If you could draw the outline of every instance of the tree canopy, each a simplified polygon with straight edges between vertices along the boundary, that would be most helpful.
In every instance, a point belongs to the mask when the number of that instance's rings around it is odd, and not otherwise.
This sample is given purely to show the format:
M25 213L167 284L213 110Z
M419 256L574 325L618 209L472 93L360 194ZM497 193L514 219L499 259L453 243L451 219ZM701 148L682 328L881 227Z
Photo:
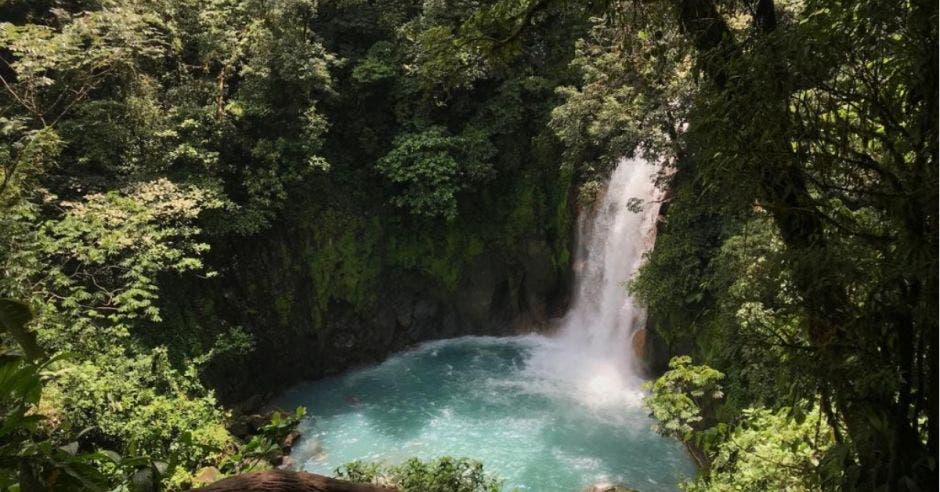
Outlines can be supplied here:
M384 317L383 283L421 283L438 292L456 291L482 257L495 256L512 265L544 260L537 270L568 276L573 221L579 206L590 203L618 158L639 153L662 164L659 185L666 191L654 250L629 288L648 306L651 329L675 360L652 385L648 404L662 431L692 446L703 470L688 490L927 490L936 482L938 450L938 19L936 2L921 0L666 0L657 2L530 0L10 0L0 4L0 270L3 417L0 433L0 485L84 488L129 487L136 482L187 488L199 468L218 465L227 473L269 466L264 443L232 434L237 415L224 401L238 381L253 376L257 346L288 350L300 340L324 340L328 321ZM471 462L446 460L385 471L404 480L435 480L428 467L471 473L485 489L496 487ZM369 336L352 328L347 350ZM378 475L380 470L351 467L343 473ZM528 308L525 288L512 302Z

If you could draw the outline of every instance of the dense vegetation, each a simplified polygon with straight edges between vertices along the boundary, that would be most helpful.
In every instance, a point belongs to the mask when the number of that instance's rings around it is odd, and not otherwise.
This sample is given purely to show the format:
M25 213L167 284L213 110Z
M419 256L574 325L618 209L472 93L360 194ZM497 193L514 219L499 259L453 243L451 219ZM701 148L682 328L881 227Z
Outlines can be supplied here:
M677 349L723 372L724 403L713 410L713 420L731 427L707 427L707 419L692 425L691 439L721 442L710 455L714 471L695 488L724 491L728 480L744 489L843 489L928 490L936 480L938 447L937 342L937 6L929 2L808 2L777 6L764 1L740 6L680 1L673 26L699 77L678 120L688 124L676 142L670 200L657 246L633 287L647 301L660 333ZM664 33L664 44L676 39Z
M232 436L234 416L216 397L232 398L265 353L344 336L343 349L355 352L370 336L331 326L331 320L367 319L382 311L386 291L407 283L429 284L442 293L459 290L482 257L499 257L511 265L542 257L553 276L569 271L571 227L577 203L589 203L617 157L641 152L664 163L660 184L668 190L656 249L630 287L647 303L656 338L676 357L652 389L649 406L662 432L686 441L703 470L688 490L926 490L936 481L938 448L937 341L937 5L931 1L707 0L661 1L465 0L9 0L0 6L0 294L4 299L0 484L36 488L186 487L197 469L211 464L231 474L265 464L265 451L286 427L279 419L255 440ZM484 488L494 485L467 462L446 460L383 472L434 481L433 469L470 468ZM359 465L346 473L381 473ZM524 292L510 302L529 307Z
M396 487L404 492L498 492L502 489L499 480L485 474L481 463L466 459L454 459L447 456L426 462L413 458L399 465L392 466L358 461L345 465L337 470L337 476L359 483L371 483Z

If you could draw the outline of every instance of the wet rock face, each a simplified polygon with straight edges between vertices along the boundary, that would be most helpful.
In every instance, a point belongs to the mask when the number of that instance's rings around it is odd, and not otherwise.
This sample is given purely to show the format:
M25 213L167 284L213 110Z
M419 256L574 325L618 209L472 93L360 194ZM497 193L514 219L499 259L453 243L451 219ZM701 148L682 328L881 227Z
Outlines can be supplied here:
M169 311L178 310L175 318L194 325L191 332L205 331L205 326L239 327L249 333L254 342L250 352L212 360L206 367L206 378L223 402L237 403L261 392L262 401L297 382L335 374L360 365L376 363L391 354L424 341L467 335L508 335L545 328L550 317L563 312L568 286L568 273L554 266L551 246L535 238L519 246L518 256L498 255L484 251L463 268L456 286L447 287L422 272L402 270L383 271L369 300L359 305L332 299L325 306L317 302L318 285L308 269L296 266L303 258L290 258L291 246L252 245L240 246L233 252L219 252L219 257L233 255L229 269L216 279L178 288L166 301ZM269 241L291 241L287 237Z
M646 347L647 330L644 328L636 331L632 336L632 348L637 358L640 359L644 357L647 346Z
M670 357L670 351L664 340L651 325L635 331L631 339L632 349L635 355L634 359L637 371L645 377L652 378L657 377L663 373L668 365Z

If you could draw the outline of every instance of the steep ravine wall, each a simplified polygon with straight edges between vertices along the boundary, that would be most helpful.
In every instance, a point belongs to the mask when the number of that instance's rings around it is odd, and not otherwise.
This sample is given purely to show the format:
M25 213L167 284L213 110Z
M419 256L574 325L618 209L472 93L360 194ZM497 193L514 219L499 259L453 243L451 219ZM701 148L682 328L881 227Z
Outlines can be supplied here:
M201 368L203 378L225 404L260 402L299 381L314 379L382 360L389 355L423 341L466 335L506 335L547 329L552 318L564 313L568 297L573 216L575 212L566 197L553 203L563 218L550 228L538 221L552 221L536 210L523 228L516 223L510 236L501 218L475 224L454 224L444 228L390 225L365 213L299 210L285 215L266 234L214 244L206 261L219 275L209 279L175 280L164 296L164 318L174 329L176 341L161 337L153 343L178 343L178 354L214 352ZM252 344L248 350L236 343L248 334ZM186 338L195 333L203 334L200 340Z

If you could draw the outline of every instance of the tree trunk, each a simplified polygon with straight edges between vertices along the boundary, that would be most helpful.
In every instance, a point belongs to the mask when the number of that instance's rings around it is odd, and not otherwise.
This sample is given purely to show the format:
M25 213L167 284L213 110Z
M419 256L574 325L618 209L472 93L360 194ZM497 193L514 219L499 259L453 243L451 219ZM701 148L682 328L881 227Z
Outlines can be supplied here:
M237 475L221 480L198 490L204 492L393 492L398 489L365 484L359 484L304 472L297 472L281 470L269 470Z

